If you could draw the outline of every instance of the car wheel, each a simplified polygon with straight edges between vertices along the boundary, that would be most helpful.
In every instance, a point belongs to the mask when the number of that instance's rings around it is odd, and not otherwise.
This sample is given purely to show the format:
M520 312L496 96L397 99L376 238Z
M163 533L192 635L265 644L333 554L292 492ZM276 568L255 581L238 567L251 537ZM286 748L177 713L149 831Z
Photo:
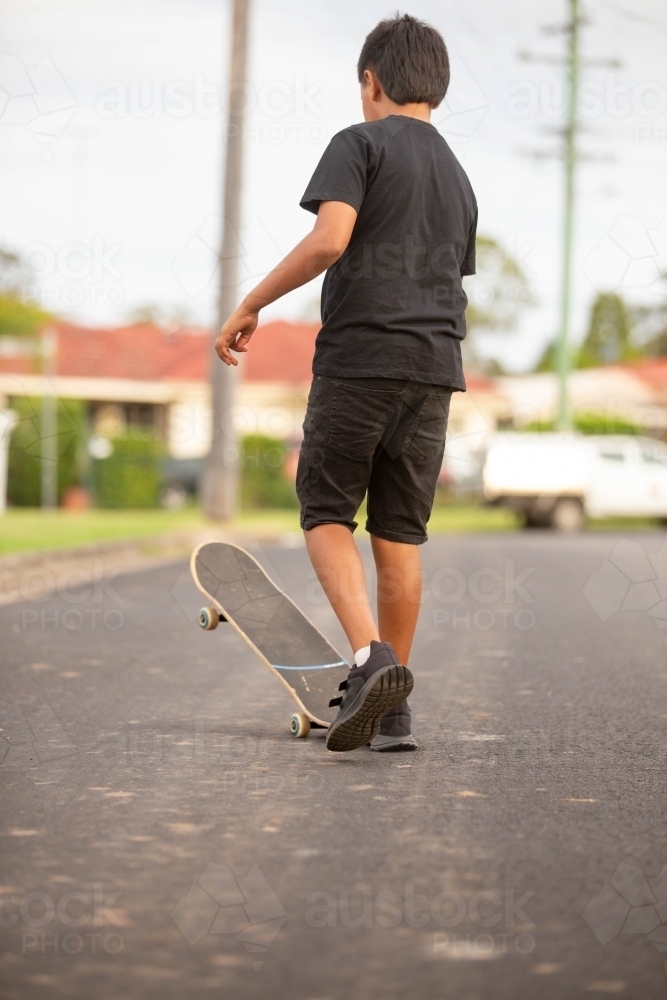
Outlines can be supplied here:
M582 504L577 498L560 498L555 503L550 515L550 523L552 528L560 532L574 533L579 531L583 528L585 521L585 516Z

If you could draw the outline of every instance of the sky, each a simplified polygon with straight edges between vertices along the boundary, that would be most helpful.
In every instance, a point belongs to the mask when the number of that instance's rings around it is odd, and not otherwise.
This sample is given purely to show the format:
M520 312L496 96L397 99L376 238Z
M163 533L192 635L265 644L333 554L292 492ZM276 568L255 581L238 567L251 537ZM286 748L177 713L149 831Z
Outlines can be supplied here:
M231 0L4 0L0 16L0 247L21 254L32 295L47 308L80 323L97 326L124 322L146 306L210 327L216 323L216 254L220 245L222 174ZM431 118L467 170L479 203L479 229L518 259L530 282L536 305L521 310L515 331L493 331L480 340L480 351L497 355L508 370L530 370L558 329L562 247L563 166L558 154L563 118L563 34L549 29L564 23L566 0L414 0L404 9L438 27L448 44L453 75L446 101ZM667 270L667 11L662 0L585 0L582 45L584 59L574 258L573 339L584 337L592 300L599 291L618 291L633 303L657 303L667 290L659 275ZM246 102L245 188L238 250L244 293L311 228L313 220L297 203L327 143L337 131L362 119L355 64L366 33L394 8L378 0L251 0L250 63ZM316 317L320 282L316 281L267 308L262 319ZM483 301L488 274L473 280L469 294ZM548 57L547 63L524 59L521 52Z

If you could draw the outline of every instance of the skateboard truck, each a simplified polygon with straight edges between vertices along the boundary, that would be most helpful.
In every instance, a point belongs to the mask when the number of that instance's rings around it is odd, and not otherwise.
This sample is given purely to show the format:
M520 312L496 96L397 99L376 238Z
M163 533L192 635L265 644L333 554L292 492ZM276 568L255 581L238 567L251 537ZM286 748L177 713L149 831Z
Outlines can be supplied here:
M198 623L203 630L212 630L216 628L219 623L229 621L226 617L215 608L209 606L201 609L198 616Z

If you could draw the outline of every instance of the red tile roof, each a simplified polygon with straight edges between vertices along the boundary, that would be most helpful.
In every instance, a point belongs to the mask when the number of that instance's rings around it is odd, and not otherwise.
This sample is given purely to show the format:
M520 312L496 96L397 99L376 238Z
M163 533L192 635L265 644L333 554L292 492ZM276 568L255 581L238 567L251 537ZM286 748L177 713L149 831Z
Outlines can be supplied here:
M55 327L57 334L57 374L64 377L103 378L154 382L169 381L208 381L214 359L211 332L198 328L182 328L171 331L147 323L115 328L86 328L67 323L57 323ZM312 361L319 324L291 323L284 321L275 321L260 325L251 339L248 352L242 356L241 375L246 382L310 383L312 375ZM32 356L18 345L16 353L0 355L0 372L22 374L40 372L39 358ZM483 376L467 373L468 388L479 391L493 391L493 381ZM663 364L667 375L667 359Z
M149 324L138 324L121 328L92 330L68 325L58 325L57 373L64 376L99 377L148 381L180 380L199 381L208 379L211 356L211 334L199 329L181 329L171 332Z
M312 362L315 340L320 324L302 324L276 321L258 327L249 344L249 349L245 357L244 380L258 382L269 381L274 382L299 383L310 382L312 375Z
M150 324L142 324L110 329L89 329L65 323L55 325L57 336L57 372L60 376L151 381L165 381L176 380L207 381L214 358L211 333L202 329L184 328L171 332ZM242 377L247 380L301 383L310 381L315 337L319 328L318 324L295 324L279 321L260 326L253 336L248 353L243 356ZM0 356L0 372L26 374L40 371L39 358L24 350L19 343L15 354Z
M142 324L110 329L89 329L66 323L59 323L54 326L57 338L57 374L64 377L103 378L148 381L180 380L199 381L208 379L212 353L212 338L209 331L184 328L171 332L149 324ZM19 343L15 354L0 357L0 372L25 373L38 373L41 369L39 357L26 352Z
M481 374L465 371L465 377L466 385L468 390L483 392L495 392L496 388L493 379Z
M630 365L620 366L635 374L640 378L648 383L654 388L663 388L667 387L667 358L647 358Z

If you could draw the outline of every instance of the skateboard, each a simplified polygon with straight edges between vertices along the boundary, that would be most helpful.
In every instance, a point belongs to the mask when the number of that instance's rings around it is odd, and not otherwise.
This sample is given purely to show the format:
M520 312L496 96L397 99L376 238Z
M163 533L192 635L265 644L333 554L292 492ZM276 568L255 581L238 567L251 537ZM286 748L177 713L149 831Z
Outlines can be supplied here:
M329 707L329 702L338 692L339 684L348 677L349 665L292 600L277 587L254 557L240 547L230 543L208 542L198 547L192 554L190 567L195 584L212 604L200 610L198 621L203 630L214 630L221 621L231 624L262 661L290 693L300 710L290 718L290 731L294 737L306 738L312 728L328 728L338 709Z

